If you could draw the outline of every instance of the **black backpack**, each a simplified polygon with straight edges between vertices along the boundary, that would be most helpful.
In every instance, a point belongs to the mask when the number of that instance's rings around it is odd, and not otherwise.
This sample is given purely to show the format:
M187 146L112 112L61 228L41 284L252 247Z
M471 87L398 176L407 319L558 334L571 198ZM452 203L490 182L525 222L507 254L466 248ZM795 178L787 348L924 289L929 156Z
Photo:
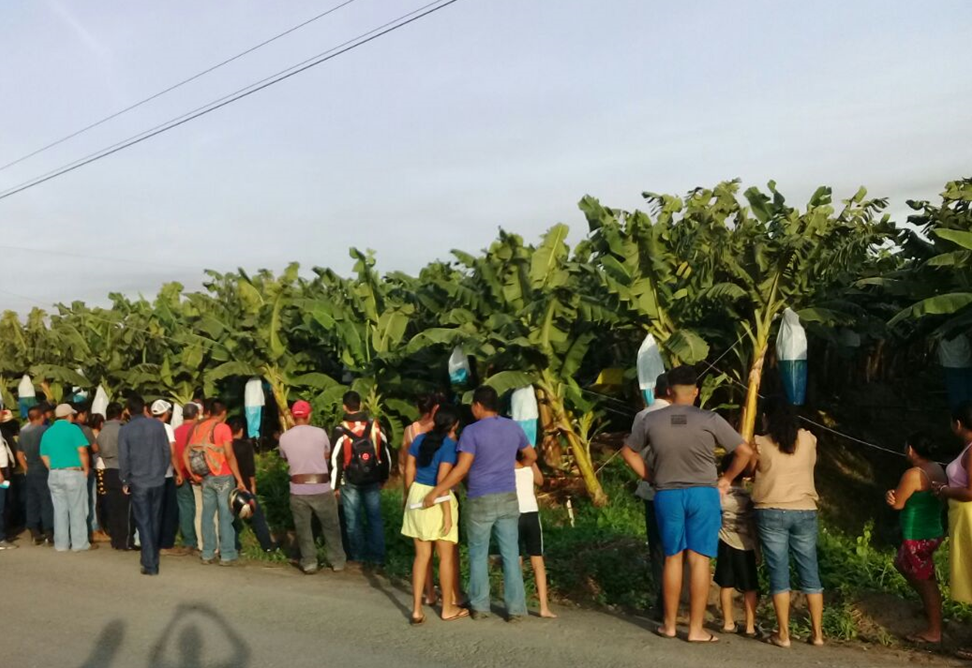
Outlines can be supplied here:
M358 435L342 425L337 428L338 432L347 438L348 442L343 445L343 476L348 483L355 485L361 485L386 482L389 474L389 463L380 457L381 445L373 442L371 437L373 432L374 422L369 419L362 434Z

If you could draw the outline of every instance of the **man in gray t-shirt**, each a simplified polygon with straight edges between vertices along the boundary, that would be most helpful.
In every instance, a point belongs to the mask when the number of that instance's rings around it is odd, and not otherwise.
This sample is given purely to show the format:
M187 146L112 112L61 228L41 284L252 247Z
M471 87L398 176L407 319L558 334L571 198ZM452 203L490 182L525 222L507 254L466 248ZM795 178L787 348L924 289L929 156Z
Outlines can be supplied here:
M657 522L665 557L663 580L664 622L658 633L671 637L675 636L684 557L689 563L691 583L690 621L688 638L689 642L711 642L717 639L703 628L705 605L711 583L710 559L716 556L721 519L720 488L726 486L743 471L754 451L720 415L694 407L698 394L697 375L690 366L680 366L668 373L672 405L644 416L636 421L622 451L625 461L643 479L653 483L657 491L654 502ZM721 480L717 474L715 452L717 445L737 453L732 466Z

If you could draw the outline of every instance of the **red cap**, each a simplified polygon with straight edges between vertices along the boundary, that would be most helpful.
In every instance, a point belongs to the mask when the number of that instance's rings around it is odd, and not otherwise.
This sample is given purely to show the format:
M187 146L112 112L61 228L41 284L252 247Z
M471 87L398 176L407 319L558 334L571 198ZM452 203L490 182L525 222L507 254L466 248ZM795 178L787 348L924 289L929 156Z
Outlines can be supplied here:
M311 413L311 405L306 401L301 400L294 403L291 409L292 416L296 418L307 418Z

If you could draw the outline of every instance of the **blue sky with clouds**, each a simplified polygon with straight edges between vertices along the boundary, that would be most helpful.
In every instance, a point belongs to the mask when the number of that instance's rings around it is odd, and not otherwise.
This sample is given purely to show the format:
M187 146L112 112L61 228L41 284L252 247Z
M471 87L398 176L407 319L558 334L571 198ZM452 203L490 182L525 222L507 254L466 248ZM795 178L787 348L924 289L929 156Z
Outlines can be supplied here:
M79 299L101 303L108 291L152 294L163 281L179 280L195 288L203 268L280 268L291 260L348 271L347 247L374 248L382 269L411 271L456 247L471 251L487 246L500 225L533 240L554 222L568 222L578 238L586 225L575 204L587 192L614 206L636 208L643 190L679 193L733 177L758 186L772 178L795 203L824 183L846 197L861 185L892 200L892 211L903 219L906 198L934 198L947 180L968 174L972 161L972 4L964 0L920 3L897 1L829 2L590 0L462 0L441 12L257 95L66 176L0 201L0 309ZM338 4L337 0L130 3L116 0L12 0L0 14L0 165L14 159ZM115 142L314 55L425 3L421 0L357 0L351 5L182 89L0 174L1 190Z

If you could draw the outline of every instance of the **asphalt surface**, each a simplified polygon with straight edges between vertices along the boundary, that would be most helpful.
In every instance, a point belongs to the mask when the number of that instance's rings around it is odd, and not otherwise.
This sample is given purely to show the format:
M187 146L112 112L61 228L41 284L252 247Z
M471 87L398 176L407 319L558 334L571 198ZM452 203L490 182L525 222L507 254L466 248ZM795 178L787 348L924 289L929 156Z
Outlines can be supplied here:
M0 553L1 666L77 668L273 668L386 666L395 668L549 666L722 666L729 667L910 666L914 657L854 647L811 648L803 645L786 651L743 638L724 636L718 644L698 645L655 637L649 620L597 611L556 608L561 619L545 621L535 617L510 625L496 615L481 621L463 620L445 623L429 612L426 625L412 628L407 621L411 595L373 574L355 572L303 575L291 568L250 565L234 568L201 565L194 557L164 557L160 577L141 576L136 553L118 553L104 547L91 553L56 553L50 548L27 546L20 540L21 548Z

